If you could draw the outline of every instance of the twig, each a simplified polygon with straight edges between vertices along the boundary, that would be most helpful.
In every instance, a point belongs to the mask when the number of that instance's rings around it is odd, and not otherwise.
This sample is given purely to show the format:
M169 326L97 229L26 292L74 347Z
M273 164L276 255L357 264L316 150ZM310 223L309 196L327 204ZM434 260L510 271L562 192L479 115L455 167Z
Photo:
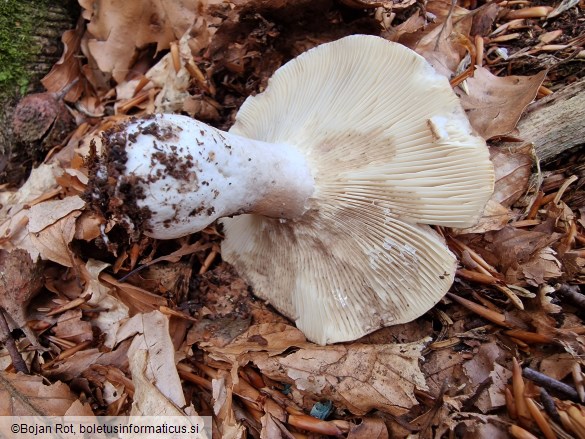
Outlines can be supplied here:
M3 343L8 351L15 369L18 372L22 372L26 374L30 374L29 370L16 345L15 341L12 336L7 322L4 314L4 310L0 310L0 343Z
M559 424L562 423L554 401L553 399L544 388L540 388L540 400L547 415L555 422Z
M566 299L574 305L582 309L585 309L585 295L581 294L579 287L574 285L562 284L556 291Z
M576 390L572 387L546 375L527 367L523 369L523 376L541 386L546 388L560 393L572 400L576 401L580 401L579 396Z

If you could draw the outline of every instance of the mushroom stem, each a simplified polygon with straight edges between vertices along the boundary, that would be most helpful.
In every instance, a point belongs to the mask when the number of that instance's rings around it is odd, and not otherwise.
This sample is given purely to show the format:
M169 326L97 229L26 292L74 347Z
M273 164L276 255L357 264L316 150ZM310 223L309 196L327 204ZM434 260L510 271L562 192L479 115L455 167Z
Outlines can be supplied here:
M102 203L100 207L134 227L143 229L147 235L160 239L172 239L201 230L220 217L246 213L254 213L274 218L291 219L300 217L307 209L307 203L314 190L314 180L304 157L297 149L289 145L262 142L227 133L185 116L164 114L142 119L134 119L101 135L103 150L98 165L93 167L95 189L92 194L93 203Z

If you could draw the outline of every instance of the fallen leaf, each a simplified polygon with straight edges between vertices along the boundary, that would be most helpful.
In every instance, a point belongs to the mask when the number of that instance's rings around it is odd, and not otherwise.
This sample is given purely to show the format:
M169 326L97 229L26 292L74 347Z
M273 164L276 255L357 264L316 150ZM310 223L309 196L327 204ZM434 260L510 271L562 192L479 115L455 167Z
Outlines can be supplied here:
M0 250L0 308L7 312L7 317L12 320L18 327L23 329L29 339L32 343L36 344L36 337L33 331L26 326L27 318L27 307L32 298L40 291L43 285L42 272L42 267L31 259L30 255L24 250L18 249L11 252Z
M495 181L494 192L491 199L499 203L505 207L511 207L519 198L525 194L528 188L529 180L532 174L532 168L534 160L530 146L529 148L518 148L514 151L504 149L494 148L490 149L490 158L494 166L495 176Z
M500 230L510 223L511 220L515 218L515 215L512 211L496 201L493 195L484 208L482 215L477 224L471 227L462 229L452 229L451 233L455 235L468 234L476 234Z
M91 36L87 46L90 55L95 61L102 72L111 73L115 81L119 83L125 79L137 55L137 50L144 48L149 44L156 43L157 52L168 48L171 42L180 38L194 21L197 9L204 4L199 0L183 0L178 2L169 0L153 1L132 0L121 2L113 0L81 0L80 5L85 9L84 16L90 20L86 27Z
M346 408L354 414L362 415L373 409L383 410L396 416L406 413L413 405L417 403L413 393L415 389L426 389L426 383L418 364L426 339L416 343L377 345L365 345L354 343L349 345L317 346L303 348L293 353L272 357L264 353L253 355L251 361L266 375L272 379L292 384L301 392L332 400L335 404Z
M77 267L80 272L81 277L85 283L85 288L83 292L83 296L91 296L86 303L102 310L97 315L91 323L100 328L105 337L104 345L112 349L116 342L116 334L121 322L128 317L129 313L128 307L118 299L110 293L111 288L103 284L99 278L100 274L109 264L97 260L89 259L85 265L80 265Z
M105 365L113 367L127 368L127 352L130 345L130 341L124 341L117 345L115 350L107 352L102 352L97 348L92 348L79 351L75 353L71 356L47 366L43 367L43 374L48 377L55 378L65 381L69 381L88 373L89 370L100 365Z
M546 248L539 250L532 259L522 265L522 273L526 281L529 285L536 286L543 285L549 280L561 277L563 273L561 269L561 262L555 257L556 253L552 248L546 246Z
M140 314L133 317L134 324L141 332L135 336L128 352L129 367L132 374L132 381L134 385L134 398L130 416L175 416L182 417L189 416L191 420L203 425L203 419L199 417L191 404L187 404L175 363L175 351L169 333L168 318L157 310L147 314ZM196 438L208 438L204 431L190 436Z
M486 139L504 135L512 132L529 103L533 101L540 86L546 75L546 70L531 76L515 76L497 77L484 67L477 67L472 78L466 79L467 93L458 88L456 91L466 112L472 126L480 135Z
M59 316L57 323L53 329L55 336L65 340L71 341L77 344L86 341L93 340L93 334L90 321L82 320L82 311L78 309L66 311L66 312Z
M212 388L213 410L219 422L218 428L220 429L223 437L238 439L244 439L246 436L246 429L242 423L237 420L233 408L233 399L232 386L225 386L229 378L223 376L212 380ZM266 413L265 417L270 416Z
M512 376L512 372L508 369L496 363L495 362L493 369L489 375L492 381L489 387L479 397L476 403L476 405L482 413L488 413L495 409L505 406L506 402L504 396L504 392Z
M60 39L63 44L63 52L60 59L53 66L50 71L41 81L43 85L48 92L59 92L74 81L79 79L81 75L80 49L81 41L84 30L83 20L79 20L75 29L65 31ZM80 80L67 93L64 97L68 102L75 102L80 96L83 90L83 85Z
M83 405L71 391L67 385L61 382L47 385L43 377L30 375L6 373L2 371L0 375L0 416L94 416L89 405ZM2 432L5 437L14 437L13 433Z
M361 423L352 426L348 434L347 439L388 439L389 437L387 427L382 419L369 417L361 420Z
M81 210L76 210L61 218L53 224L36 233L30 233L30 239L32 243L36 248L43 259L52 261L67 267L73 267L73 256L69 246L75 234L75 228L76 220L81 214Z

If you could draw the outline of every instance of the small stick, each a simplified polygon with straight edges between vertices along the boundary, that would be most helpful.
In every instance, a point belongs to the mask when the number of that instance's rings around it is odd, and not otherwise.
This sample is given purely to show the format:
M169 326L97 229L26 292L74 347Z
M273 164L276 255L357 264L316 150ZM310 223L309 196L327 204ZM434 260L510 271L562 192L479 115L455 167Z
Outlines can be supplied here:
M544 388L540 388L540 400L547 415L555 422L559 424L561 423L561 419L557 410L555 402L553 399Z
M17 372L21 372L26 374L30 374L30 372L16 345L15 341L11 334L9 327L4 314L4 311L0 309L0 343L4 344L12 360L12 364Z
M527 367L523 369L523 376L539 385L551 390L558 392L562 394L566 397L570 399L576 401L580 401L579 396L576 390L572 387L546 375Z
M574 305L582 309L585 309L585 295L581 294L579 287L574 285L562 284L556 291L566 299Z

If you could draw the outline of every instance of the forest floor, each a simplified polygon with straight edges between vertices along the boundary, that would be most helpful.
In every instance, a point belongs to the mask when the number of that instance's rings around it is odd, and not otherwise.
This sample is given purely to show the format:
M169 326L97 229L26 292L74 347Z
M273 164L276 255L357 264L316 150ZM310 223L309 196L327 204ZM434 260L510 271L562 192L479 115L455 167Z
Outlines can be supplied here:
M532 143L514 128L529 105L583 80L585 73L585 5L582 1L460 1L454 6L450 1L292 0L177 1L123 2L79 0L83 12L78 27L63 34L64 55L42 82L52 98L65 88L65 104L49 108L51 123L33 140L35 168L22 186L4 185L0 192L0 303L1 369L0 414L150 415L148 400L163 412L213 416L213 437L292 438L330 436L353 438L489 438L508 437L585 438L585 295L585 170L580 148L566 152L539 164ZM295 325L254 296L252 290L221 257L222 229L215 224L196 234L176 240L130 239L123 228L86 207L88 138L130 115L172 112L187 114L221 129L229 129L245 97L261 92L276 69L309 48L352 34L374 34L414 49L450 80L477 132L487 139L496 172L495 191L479 224L467 230L440 230L460 264L450 293L430 311L411 323L381 329L354 342L323 346L308 342ZM46 141L57 118L68 133L57 145ZM40 105L31 101L28 114Z

